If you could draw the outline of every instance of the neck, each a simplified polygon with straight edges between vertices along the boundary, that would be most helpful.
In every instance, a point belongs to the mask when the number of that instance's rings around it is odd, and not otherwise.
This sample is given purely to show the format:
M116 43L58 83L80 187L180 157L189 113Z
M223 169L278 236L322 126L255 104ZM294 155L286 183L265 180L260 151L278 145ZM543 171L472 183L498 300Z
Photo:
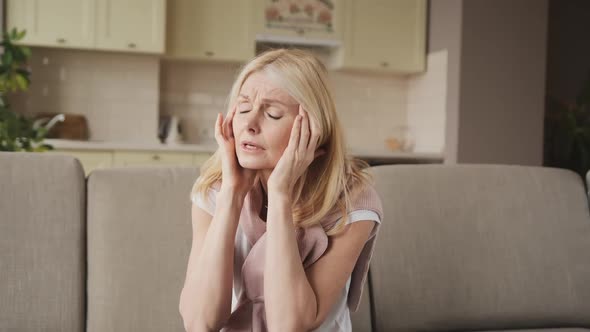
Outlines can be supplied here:
M263 170L259 172L259 180L261 183L261 184L263 191L263 196L265 199L266 200L268 193L268 189L267 185L268 179L269 178L272 171L273 170Z
M262 191L262 205L261 210L259 215L261 219L265 222L266 222L268 207L267 181L271 171L269 172L265 170L260 172L259 173L259 180L261 185Z

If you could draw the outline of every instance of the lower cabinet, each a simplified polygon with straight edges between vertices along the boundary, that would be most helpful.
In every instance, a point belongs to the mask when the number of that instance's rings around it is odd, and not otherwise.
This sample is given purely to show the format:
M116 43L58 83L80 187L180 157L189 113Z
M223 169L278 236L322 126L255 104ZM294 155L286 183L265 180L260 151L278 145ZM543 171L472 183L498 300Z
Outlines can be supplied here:
M173 152L151 151L133 151L111 150L91 150L58 149L48 152L51 153L69 155L78 159L82 165L86 175L96 169L115 167L148 166L192 166L199 167L213 154L205 152Z
M172 165L185 166L193 166L193 157L192 153L157 152L146 152L124 151L114 151L113 156L113 165L117 167L126 166Z
M212 154L206 153L195 153L193 156L193 165L200 167L203 164L212 156Z
M113 155L111 151L91 151L83 150L85 151L77 150L53 150L47 153L63 154L72 156L79 160L83 167L86 175L87 175L92 171L96 169L109 168L113 166Z

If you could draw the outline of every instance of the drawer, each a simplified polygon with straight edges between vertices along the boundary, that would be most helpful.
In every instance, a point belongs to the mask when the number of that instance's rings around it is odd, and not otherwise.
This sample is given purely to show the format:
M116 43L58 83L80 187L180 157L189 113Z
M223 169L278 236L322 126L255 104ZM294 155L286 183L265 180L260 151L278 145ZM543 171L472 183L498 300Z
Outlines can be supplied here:
M209 159L212 155L211 153L195 153L193 156L193 165L199 167L201 167L203 163Z
M123 151L114 151L113 156L113 165L119 167L124 166L165 165L192 166L193 160L193 154L191 153L156 152L145 152Z

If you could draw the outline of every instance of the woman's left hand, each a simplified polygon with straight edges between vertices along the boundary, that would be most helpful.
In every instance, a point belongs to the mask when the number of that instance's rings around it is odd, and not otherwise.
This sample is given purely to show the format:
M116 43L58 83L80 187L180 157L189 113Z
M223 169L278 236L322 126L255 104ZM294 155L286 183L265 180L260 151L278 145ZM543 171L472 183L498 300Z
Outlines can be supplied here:
M322 149L316 150L318 141L320 134L319 126L317 124L300 105L298 115L294 121L288 145L269 178L267 184L269 192L277 194L285 194L291 200L295 185L300 176L305 172L310 164L319 156L326 152Z

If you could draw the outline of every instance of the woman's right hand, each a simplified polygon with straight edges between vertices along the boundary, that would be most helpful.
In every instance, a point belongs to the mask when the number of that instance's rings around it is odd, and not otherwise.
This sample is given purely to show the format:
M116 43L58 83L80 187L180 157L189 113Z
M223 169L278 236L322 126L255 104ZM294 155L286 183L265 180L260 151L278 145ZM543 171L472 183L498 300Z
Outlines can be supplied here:
M218 114L215 127L215 138L221 149L222 171L222 179L221 190L225 190L244 197L254 184L257 176L257 171L243 168L238 161L235 146L235 142L232 123L236 110L236 106L234 106L224 119L221 113Z

